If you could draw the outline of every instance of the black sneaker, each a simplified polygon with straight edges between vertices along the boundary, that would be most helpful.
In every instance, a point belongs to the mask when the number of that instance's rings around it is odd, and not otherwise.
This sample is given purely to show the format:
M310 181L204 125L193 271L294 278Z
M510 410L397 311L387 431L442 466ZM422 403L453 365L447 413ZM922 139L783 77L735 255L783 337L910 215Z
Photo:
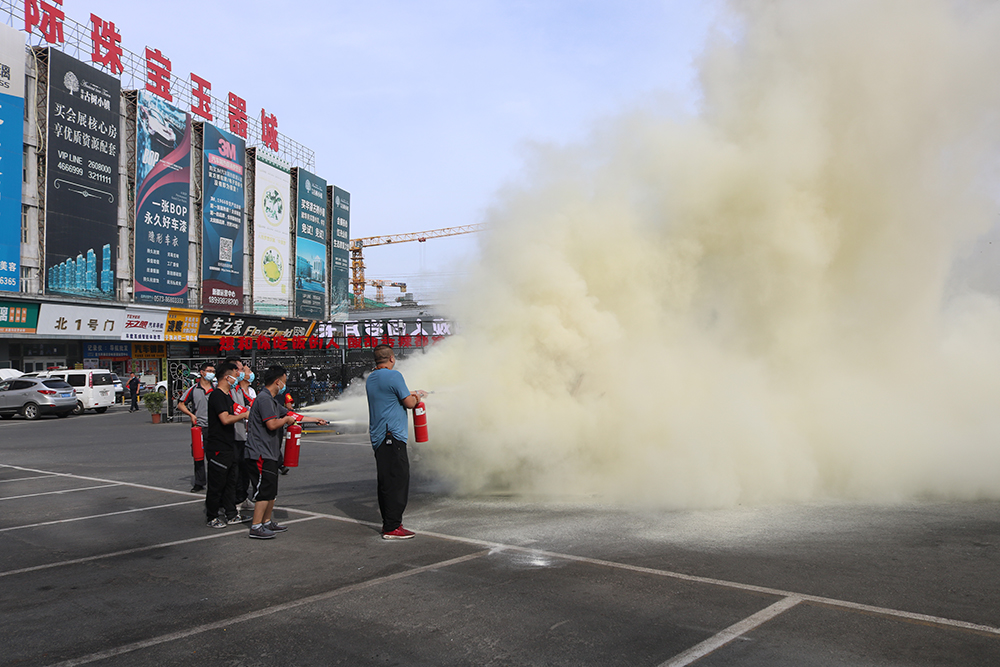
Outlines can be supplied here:
M205 487L200 485L196 485L191 489L190 493L197 493L205 491Z
M288 527L280 525L271 520L261 525L274 533L283 532L287 531Z

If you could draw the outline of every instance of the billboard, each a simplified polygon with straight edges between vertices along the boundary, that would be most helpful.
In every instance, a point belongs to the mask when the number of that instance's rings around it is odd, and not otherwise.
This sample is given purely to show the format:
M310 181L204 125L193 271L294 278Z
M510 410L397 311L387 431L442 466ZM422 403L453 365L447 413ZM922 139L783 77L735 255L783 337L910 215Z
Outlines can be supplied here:
M46 292L112 301L115 291L115 264L117 260L120 127L120 83L118 79L50 48L48 52L48 85L45 222ZM16 123L20 133L21 119Z
M191 158L191 116L146 91L139 91L136 118L136 198L134 248L134 300L138 303L169 305L185 305L187 300L188 234Z
M245 140L205 122L204 127L203 182L202 305L208 307L243 310L243 282L245 231L244 217L245 187L244 175L246 160Z
M0 291L18 292L20 288L21 200L22 179L20 170L15 168L22 160L23 146L25 35L13 28L0 24L0 165L5 165L0 171Z
M288 314L290 279L290 173L288 168L256 151L255 170L253 296L255 313L284 316Z
M36 332L39 310L39 304L31 304L15 302L6 302L0 301L0 333L11 334L32 334Z
M323 319L326 311L327 245L328 232L327 211L327 184L324 180L299 167L297 174L295 292L296 316L309 319Z
M91 306L68 305L53 303L41 303L36 330L37 335L48 337L59 336L102 338L120 340L124 328L125 310L121 308L95 308Z
M330 313L331 320L342 321L346 319L350 305L350 256L349 249L350 227L350 193L332 185L332 201L333 235L331 243L331 266L330 289L331 296Z

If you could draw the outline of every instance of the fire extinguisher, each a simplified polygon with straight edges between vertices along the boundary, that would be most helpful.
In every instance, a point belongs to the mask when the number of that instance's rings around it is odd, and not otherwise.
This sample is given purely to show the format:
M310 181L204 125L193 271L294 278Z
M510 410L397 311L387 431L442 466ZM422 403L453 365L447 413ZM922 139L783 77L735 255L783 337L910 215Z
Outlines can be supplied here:
M413 412L414 430L416 443L424 443L428 441L428 431L425 405L421 400L414 407Z
M198 426L191 427L191 444L192 454L194 461L204 461L204 453L202 435L202 429Z
M302 432L302 428L298 423L293 423L287 427L287 433L284 445L284 450L283 465L287 467L298 467L300 449L300 440Z

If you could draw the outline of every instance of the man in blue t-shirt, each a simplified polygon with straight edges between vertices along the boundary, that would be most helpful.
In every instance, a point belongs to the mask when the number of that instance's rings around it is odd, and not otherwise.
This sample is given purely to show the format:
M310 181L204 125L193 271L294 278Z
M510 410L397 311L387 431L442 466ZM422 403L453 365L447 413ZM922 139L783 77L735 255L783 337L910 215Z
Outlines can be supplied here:
M406 449L408 426L406 410L413 409L426 392L419 390L410 393L400 372L393 370L396 361L391 346L382 344L374 348L375 370L370 373L366 381L366 388L369 410L369 430L377 467L377 489L378 501L383 523L382 530L382 539L406 539L414 537L414 533L402 527L402 516L408 501L409 467Z

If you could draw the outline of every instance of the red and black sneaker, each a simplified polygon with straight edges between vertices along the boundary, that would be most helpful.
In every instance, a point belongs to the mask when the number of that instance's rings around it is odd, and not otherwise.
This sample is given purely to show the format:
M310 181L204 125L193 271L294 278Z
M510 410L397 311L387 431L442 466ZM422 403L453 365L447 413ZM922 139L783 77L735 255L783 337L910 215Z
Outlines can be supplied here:
M415 533L404 528L401 525L393 531L383 533L382 538L387 540L398 539L410 539L414 537Z

